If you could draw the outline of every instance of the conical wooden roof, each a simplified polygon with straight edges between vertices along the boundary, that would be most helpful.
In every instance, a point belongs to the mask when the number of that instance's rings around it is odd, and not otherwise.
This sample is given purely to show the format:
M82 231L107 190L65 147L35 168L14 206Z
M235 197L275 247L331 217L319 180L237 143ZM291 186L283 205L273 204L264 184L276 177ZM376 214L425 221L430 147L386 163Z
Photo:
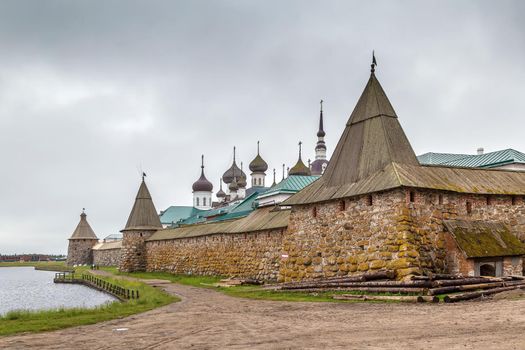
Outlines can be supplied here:
M86 218L87 216L83 211L80 216L80 221L77 226L75 230L69 239L71 240L80 239L91 239L98 240L97 236L96 235L89 224Z
M444 166L421 166L418 161L399 123L395 112L373 72L363 93L349 119L328 166L323 176L285 201L280 205L297 205L321 202L350 197L402 187L421 188L462 193L519 195L525 195L525 171L493 170Z
M392 162L403 164L419 165L419 163L413 150L399 122L396 114L374 73L372 73L366 86L346 125L345 129L336 147L323 176L324 181L327 186L341 185L355 182L383 169Z
M161 222L144 179L143 179L138 192L132 209L125 227L122 231L131 230L138 230L145 229L143 230L163 228Z

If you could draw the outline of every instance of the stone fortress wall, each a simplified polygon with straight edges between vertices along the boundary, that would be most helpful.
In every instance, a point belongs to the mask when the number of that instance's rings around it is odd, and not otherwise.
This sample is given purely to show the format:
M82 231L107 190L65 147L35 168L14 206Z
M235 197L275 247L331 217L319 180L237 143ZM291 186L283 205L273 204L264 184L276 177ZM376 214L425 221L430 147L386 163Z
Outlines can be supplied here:
M395 270L399 279L407 275L429 272L442 273L466 273L472 266L461 266L472 262L466 260L444 227L443 220L463 219L502 222L508 226L516 237L525 242L525 203L523 197L474 195L416 189L398 189L390 191L372 194L354 198L313 205L297 206L292 210L289 227L283 241L283 253L290 255L282 264L279 280L289 281L358 273L385 268ZM522 275L522 258L505 257L504 262L505 274ZM469 201L470 213L466 212Z
M123 255L134 265L142 267L149 271L162 271L181 274L236 276L271 281L292 281L322 277L357 274L372 270L385 269L395 270L398 278L413 274L429 272L466 274L474 268L471 259L465 259L443 224L443 220L482 220L488 222L503 222L517 238L525 242L525 198L518 196L464 194L431 190L401 188L392 190L323 203L294 206L289 216L288 227L266 230L231 233L215 233L211 230L203 235L143 241L150 235L136 233L137 239L127 250L113 249L93 249L93 262L100 266L118 266ZM70 257L84 263L92 243L86 240L71 246ZM522 275L522 258L505 257L503 261L504 273L510 275Z
M276 281L278 275L284 229L276 229L254 232L213 234L196 237L150 241L146 242L147 271L163 271L178 274L237 276L261 280Z

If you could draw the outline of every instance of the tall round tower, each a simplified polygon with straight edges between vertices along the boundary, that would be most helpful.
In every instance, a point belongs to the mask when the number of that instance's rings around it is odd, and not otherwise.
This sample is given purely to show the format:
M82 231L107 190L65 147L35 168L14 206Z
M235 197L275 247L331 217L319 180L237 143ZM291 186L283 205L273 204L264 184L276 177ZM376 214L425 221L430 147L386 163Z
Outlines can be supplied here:
M257 154L256 156L249 165L249 168L251 172L252 181L251 183L252 187L265 187L265 182L266 172L268 168L268 165L260 155L260 143L261 142L257 141Z
M193 206L198 209L207 210L212 208L212 198L213 184L207 180L204 174L204 154L201 157L201 176L197 181L193 183L192 187L193 193Z
M124 272L143 271L146 269L146 248L145 240L152 236L157 230L162 229L162 225L151 196L145 181L145 174L143 174L141 183L132 209L125 227L121 232L123 233L122 250L119 270Z
M93 257L92 248L98 241L98 239L88 222L84 209L83 210L80 216L80 221L75 230L69 239L67 261L67 266L80 265L89 265L93 263Z

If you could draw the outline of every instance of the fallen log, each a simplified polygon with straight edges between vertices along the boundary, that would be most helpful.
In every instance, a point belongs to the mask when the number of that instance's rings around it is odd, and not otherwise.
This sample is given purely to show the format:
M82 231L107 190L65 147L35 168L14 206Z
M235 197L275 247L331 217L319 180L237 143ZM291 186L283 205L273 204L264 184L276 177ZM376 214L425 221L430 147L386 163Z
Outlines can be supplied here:
M473 278L458 279L450 280L437 280L431 282L433 288L451 286L456 286L470 284L475 284L495 282L502 282L506 280L505 278L492 278L478 277Z
M520 289L525 289L525 285L514 285L516 286L502 287L479 291L469 292L447 296L444 297L444 301L447 303L450 303L478 298L483 296L495 294L511 290Z
M514 280L525 280L525 276L524 276L523 276L512 275L507 277L511 277Z
M395 278L395 272L392 270L380 270L373 272L365 273L360 275L352 276L340 276L324 278L320 278L311 280L304 281L292 282L281 283L280 286L297 285L316 283L331 282L361 282L384 279L391 280Z
M434 302L432 298L432 300L418 296L399 296L365 295L360 295L344 294L339 295L334 295L332 299L341 300L355 300L370 301L368 300L377 301L392 301L413 302L425 302L430 301Z
M434 288L428 290L428 295L434 295L450 293L465 291L469 290L488 289L499 287L503 287L505 282L492 282L494 283L473 284L469 285L469 284L466 285L450 286Z
M282 286L281 287L282 290L306 289L309 288L322 288L345 287L389 287L410 288L419 287L428 288L432 285L427 281L370 281L368 282L320 282L305 284Z
M297 289L292 289L288 290L280 289L274 291L279 292L307 293L314 293L336 291L361 292L380 293L412 294L426 294L429 289L416 287L417 288L406 288L384 287L334 287L332 288L319 288Z

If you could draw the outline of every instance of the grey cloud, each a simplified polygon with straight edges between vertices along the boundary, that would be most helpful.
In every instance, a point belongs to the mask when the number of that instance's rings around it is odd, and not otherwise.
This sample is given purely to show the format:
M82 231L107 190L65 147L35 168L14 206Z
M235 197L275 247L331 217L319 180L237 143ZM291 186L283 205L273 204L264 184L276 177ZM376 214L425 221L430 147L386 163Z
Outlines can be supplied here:
M371 51L375 48L379 65L377 73L417 154L429 151L471 152L483 145L488 151L509 147L525 151L523 109L525 26L521 18L525 5L519 1L322 1L73 1L1 1L0 5L0 145L3 169L0 179L0 253L25 252L63 252L83 206L91 223L99 237L122 229L138 186L140 167L148 173L148 182L158 210L173 204L190 204L192 183L199 175L200 154L206 154L206 174L218 189L218 180L231 161L234 144L246 166L255 154L256 140L261 140L262 155L281 177L281 164L293 165L297 157L297 141L304 141L304 159L313 158L319 99L324 98L328 151L332 151L368 77Z

